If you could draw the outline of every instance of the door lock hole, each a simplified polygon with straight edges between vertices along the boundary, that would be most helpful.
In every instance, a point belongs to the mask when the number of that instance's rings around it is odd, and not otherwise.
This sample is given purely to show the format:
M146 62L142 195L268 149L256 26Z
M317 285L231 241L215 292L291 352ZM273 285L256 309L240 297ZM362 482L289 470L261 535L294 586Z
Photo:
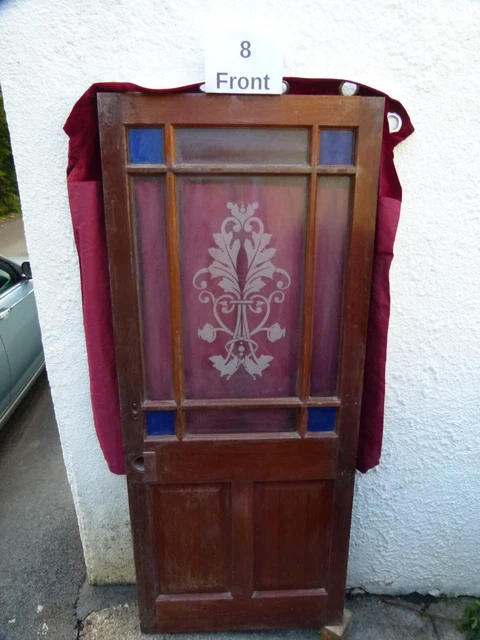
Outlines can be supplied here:
M136 471L143 473L145 470L145 465L144 456L140 456L136 458L135 458L133 462L133 466Z

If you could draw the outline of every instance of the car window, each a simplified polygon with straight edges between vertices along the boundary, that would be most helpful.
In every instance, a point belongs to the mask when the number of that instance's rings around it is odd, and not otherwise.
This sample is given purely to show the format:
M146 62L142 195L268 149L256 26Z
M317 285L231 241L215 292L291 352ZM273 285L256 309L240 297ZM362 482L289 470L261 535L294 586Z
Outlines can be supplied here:
M13 279L11 275L0 266L0 294L4 291L13 283Z
M9 264L2 260L0 260L0 295L5 292L19 280L18 276Z

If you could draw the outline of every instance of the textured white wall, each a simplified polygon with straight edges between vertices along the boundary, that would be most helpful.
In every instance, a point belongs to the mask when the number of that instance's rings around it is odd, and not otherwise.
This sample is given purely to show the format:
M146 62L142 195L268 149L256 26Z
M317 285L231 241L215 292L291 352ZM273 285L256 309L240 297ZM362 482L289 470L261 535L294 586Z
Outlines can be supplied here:
M378 0L371 4L352 0L242 0L228 5L250 21L273 22L285 29L286 75L351 78L384 90L405 103L417 131L397 152L397 164L404 189L404 203L392 274L393 309L390 334L384 456L380 468L357 480L349 583L376 592L440 591L449 594L480 594L479 548L480 514L480 421L479 416L480 324L478 284L480 280L478 194L480 190L478 140L480 109L477 75L480 64L480 2L476 0L436 0L426 3L413 0ZM109 474L96 441L92 421L80 303L78 267L70 223L65 180L67 141L61 128L74 102L93 81L127 80L159 87L179 85L203 79L203 26L210 11L216 12L215 1L176 0L7 0L0 4L0 72L18 174L29 250L35 272L36 290L49 374L66 464L75 500L90 578L97 583L133 580L125 481Z

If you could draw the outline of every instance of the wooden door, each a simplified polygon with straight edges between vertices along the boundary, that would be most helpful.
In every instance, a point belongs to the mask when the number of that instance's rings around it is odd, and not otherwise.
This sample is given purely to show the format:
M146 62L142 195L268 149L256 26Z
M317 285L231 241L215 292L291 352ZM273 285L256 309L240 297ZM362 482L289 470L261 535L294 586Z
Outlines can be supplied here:
M379 98L300 96L207 96L199 94L99 94L99 110L105 202L118 369L141 625L144 632L314 626L341 621L343 609L369 298L384 102Z

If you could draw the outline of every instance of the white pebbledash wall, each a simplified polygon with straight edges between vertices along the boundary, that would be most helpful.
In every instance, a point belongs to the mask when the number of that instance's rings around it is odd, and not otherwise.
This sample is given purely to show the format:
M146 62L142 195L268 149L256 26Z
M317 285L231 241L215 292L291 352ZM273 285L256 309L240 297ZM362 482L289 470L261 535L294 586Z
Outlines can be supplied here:
M366 83L401 100L411 115L417 132L397 150L396 162L404 190L404 201L392 272L392 313L389 343L384 451L380 468L357 478L348 584L373 592L408 593L480 594L480 293L480 219L478 203L480 190L480 95L477 77L480 66L480 2L476 0L378 0L369 3L356 0L243 0L228 3L233 13L254 23L273 25L285 42L285 75L346 78ZM61 129L76 99L95 81L130 81L157 87L175 86L203 79L203 27L210 14L218 17L226 3L197 0L83 0L5 0L0 3L0 73L17 170L49 374L66 466L75 502L90 580L95 583L134 581L125 480L109 473L97 443L92 420L82 319L77 256L73 241L65 179L68 140Z

